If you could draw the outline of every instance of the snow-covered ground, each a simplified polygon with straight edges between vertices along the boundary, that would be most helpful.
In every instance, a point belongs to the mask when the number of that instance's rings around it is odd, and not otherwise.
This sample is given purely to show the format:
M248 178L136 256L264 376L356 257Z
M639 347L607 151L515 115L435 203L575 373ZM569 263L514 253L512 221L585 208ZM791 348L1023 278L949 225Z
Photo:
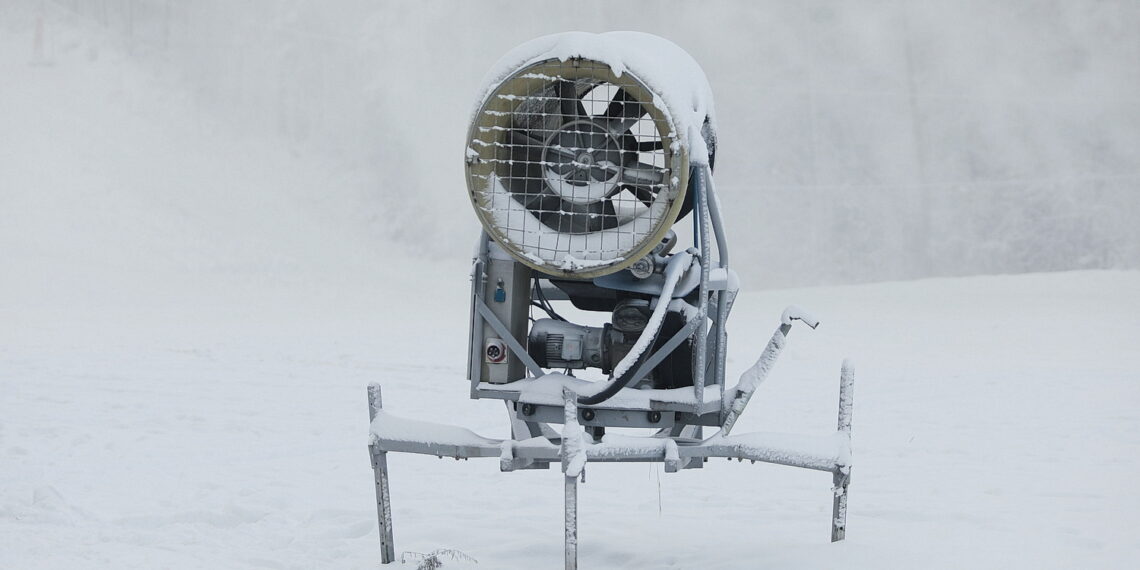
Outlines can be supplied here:
M464 377L467 321L465 252L435 260L415 259L376 240L374 219L386 215L366 170L237 133L198 108L173 79L155 74L87 35L61 36L51 65L30 65L31 29L0 35L0 499L0 568L369 568L379 559L367 441L366 383L382 382L386 409L400 415L459 423L491 437L506 435L502 404L468 399ZM665 475L659 465L590 465L580 492L582 567L793 568L1134 567L1140 559L1140 410L1140 272L1105 271L966 278L743 293L732 319L729 373L733 378L753 363L786 304L799 304L823 319L819 331L795 330L781 361L736 428L737 433L759 430L826 434L833 430L840 361L846 355L856 362L855 460L846 543L829 544L830 476L775 466L711 462L704 469ZM454 548L478 560L478 568L541 568L561 565L561 474L556 470L501 474L494 460L464 462L392 454L390 460L397 552ZM468 208L458 179L453 208Z

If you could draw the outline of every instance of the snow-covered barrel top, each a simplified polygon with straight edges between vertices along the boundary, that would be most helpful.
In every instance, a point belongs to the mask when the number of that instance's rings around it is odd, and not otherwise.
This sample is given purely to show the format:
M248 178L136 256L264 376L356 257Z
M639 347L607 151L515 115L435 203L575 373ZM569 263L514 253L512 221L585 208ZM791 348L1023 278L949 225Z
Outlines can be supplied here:
M622 270L648 254L689 209L690 167L710 164L715 150L715 125L711 89L702 69L689 54L669 40L639 32L584 33L572 32L536 38L505 54L486 75L472 114L466 153L468 187L474 208L489 235L520 262L551 276L590 278Z

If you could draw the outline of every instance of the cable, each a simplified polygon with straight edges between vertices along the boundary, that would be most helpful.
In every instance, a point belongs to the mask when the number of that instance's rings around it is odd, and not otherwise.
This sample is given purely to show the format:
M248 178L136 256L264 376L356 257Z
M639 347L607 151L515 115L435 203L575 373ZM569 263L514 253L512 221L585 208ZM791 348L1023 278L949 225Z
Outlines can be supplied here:
M531 307L536 307L544 311L549 316L557 320L565 320L559 318L552 310L545 306L535 301L531 301ZM535 321L534 317L530 317L531 322Z
M541 304L537 305L553 318L560 321L569 322L555 311L543 292L538 279L535 279L534 286L535 295Z
M578 403L582 405L594 405L609 399L628 384L633 378L639 368L649 357L649 348L656 340L672 297L674 289L683 272L692 265L693 255L687 251L673 255L665 270L665 281L648 324L630 351L614 368L615 378L600 391L590 396L579 396Z

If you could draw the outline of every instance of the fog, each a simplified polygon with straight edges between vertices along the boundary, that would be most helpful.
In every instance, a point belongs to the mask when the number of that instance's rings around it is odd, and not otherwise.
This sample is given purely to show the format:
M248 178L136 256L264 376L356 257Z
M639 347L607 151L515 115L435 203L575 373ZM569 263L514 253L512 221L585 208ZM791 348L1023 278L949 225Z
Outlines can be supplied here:
M1140 41L1140 4L1132 1L756 2L520 2L274 1L62 0L46 7L112 33L131 55L190 95L198 112L268 141L282 141L297 153L329 157L367 183L365 229L379 251L395 244L415 254L438 257L466 256L479 229L466 197L462 158L468 120L483 74L507 49L536 36L568 30L641 30L669 38L690 52L705 69L715 94L720 141L716 173L736 268L750 288L819 285L957 275L1140 267ZM63 49L48 33L47 50Z

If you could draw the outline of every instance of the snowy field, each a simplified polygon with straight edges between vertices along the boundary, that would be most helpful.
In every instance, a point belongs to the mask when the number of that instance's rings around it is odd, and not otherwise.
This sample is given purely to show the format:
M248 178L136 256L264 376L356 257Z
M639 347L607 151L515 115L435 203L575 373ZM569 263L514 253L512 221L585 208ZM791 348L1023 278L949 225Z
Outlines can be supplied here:
M136 66L123 53L61 30L52 61L30 66L31 29L0 37L0 568L376 568L379 558L371 471L368 464L365 385L383 383L385 407L394 414L458 423L490 437L507 435L502 403L468 400L465 376L467 267L466 253L425 261L379 245L368 216L376 200L360 190L367 170L234 131L198 108L173 79ZM581 566L587 568L1133 568L1140 562L1140 271L1084 271L743 292L730 321L730 378L752 364L787 304L799 304L822 319L819 330L795 329L784 355L735 431L832 432L840 361L849 355L856 364L854 468L846 542L829 544L830 484L828 473L714 460L703 469L665 475L659 465L590 465L580 490ZM562 476L557 470L499 473L496 460L463 462L390 454L397 554L454 548L477 560L477 568L553 568L562 565ZM452 208L468 208L459 179Z

